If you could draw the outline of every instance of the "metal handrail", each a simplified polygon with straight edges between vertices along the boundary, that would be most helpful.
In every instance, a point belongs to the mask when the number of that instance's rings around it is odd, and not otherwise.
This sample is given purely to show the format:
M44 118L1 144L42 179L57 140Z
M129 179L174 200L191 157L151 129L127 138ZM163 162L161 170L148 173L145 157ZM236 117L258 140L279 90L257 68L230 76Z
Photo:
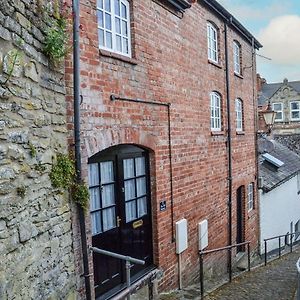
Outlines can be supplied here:
M294 251L293 250L293 236L296 235L296 232L291 232L293 233L289 233L282 235L275 236L270 238L264 239L264 246L265 250L264 255L264 261L265 267L267 264L267 242L271 240L278 239L278 257L281 257L281 239L282 237L286 238L288 235L290 238L290 252Z
M144 260L140 260L132 257L123 255L113 252L97 248L98 247L92 247L91 245L90 250L96 253L112 257L126 261L125 267L126 271L126 285L129 292L128 292L127 296L127 300L130 300L130 289L129 289L131 284L130 275L130 270L132 266L131 263L143 265L145 264L145 261Z
M209 250L200 250L199 253L200 274L200 283L201 295L201 299L205 298L204 297L204 277L203 260L203 256L207 254L210 254L216 252L227 250L229 250L231 255L232 248L235 248L239 246L247 245L247 251L248 267L248 271L250 271L250 241L246 241L246 242L239 243L231 245L213 249ZM231 282L232 278L232 270L231 259L230 261L230 265L228 266L229 272L229 282Z
M297 296L297 300L300 300L300 258L299 258L296 264L297 269L298 273L298 281Z

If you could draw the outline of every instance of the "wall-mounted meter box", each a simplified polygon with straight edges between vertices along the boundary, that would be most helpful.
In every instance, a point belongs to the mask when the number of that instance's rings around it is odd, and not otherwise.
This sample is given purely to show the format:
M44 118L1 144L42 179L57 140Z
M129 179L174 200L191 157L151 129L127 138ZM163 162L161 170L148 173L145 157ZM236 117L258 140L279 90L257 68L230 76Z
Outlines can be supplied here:
M208 222L206 219L198 223L199 245L199 250L202 250L208 246Z
M187 226L187 220L185 219L179 220L181 221L176 222L176 253L179 254L186 250L188 246L188 240L187 233L188 235Z

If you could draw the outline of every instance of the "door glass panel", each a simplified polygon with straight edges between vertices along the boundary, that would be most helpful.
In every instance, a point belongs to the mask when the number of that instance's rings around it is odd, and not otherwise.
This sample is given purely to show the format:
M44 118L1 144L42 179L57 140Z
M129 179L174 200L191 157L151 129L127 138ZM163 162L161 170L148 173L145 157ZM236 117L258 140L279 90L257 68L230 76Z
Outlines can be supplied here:
M114 185L115 184L112 184L108 185L102 186L102 206L105 207L110 206L115 204L115 203Z
M127 201L135 198L136 193L135 192L135 180L133 179L131 180L129 180L125 181L124 186L125 184L125 201Z
M99 185L99 173L98 164L94 163L96 164L89 164L89 170L88 174L89 182L89 186L92 186Z
M99 188L97 187L98 188L93 188L89 190L90 194L90 209L91 211L95 210L100 209L100 199Z
M100 163L101 179L101 184L110 183L114 181L113 166L113 162L112 161L108 161L106 162L102 162Z
M112 208L108 208L103 210L102 212L103 220L103 231L106 231L115 227L116 227L116 220L115 213L115 209L113 206Z
M138 217L140 217L146 214L147 214L147 206L146 197L142 197L144 198L139 198L138 201Z
M126 203L126 222L130 222L132 220L136 219L136 201L131 201Z
M124 159L123 162L124 175L124 179L133 178L134 176L134 159Z
M101 225L101 213L98 211L99 212L91 213L92 235L94 235L102 232Z
M136 170L136 176L146 175L145 174L145 158L143 157L137 157L139 158L135 158Z
M142 196L146 194L146 181L145 177L141 177L143 178L138 178L136 179L137 191L137 197Z

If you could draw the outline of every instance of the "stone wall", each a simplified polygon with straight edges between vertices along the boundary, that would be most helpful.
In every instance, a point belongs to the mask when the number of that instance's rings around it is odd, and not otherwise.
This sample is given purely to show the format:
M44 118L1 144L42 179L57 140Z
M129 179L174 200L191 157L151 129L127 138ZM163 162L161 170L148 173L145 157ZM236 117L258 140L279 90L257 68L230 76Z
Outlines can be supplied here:
M69 198L66 192L62 193L52 188L49 176L53 162L58 152L67 152L66 108L65 101L64 70L60 67L54 67L43 53L43 42L50 19L46 16L52 13L49 1L11 0L0 1L1 6L0 17L0 173L0 299L76 299L76 282L71 228ZM44 2L49 7L44 7Z

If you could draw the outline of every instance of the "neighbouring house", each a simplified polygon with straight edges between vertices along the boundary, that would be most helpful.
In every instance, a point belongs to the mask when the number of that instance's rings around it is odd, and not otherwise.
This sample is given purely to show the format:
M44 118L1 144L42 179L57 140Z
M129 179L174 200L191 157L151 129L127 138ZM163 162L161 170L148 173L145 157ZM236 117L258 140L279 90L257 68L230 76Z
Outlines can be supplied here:
M300 81L288 81L288 79L284 79L282 83L267 83L266 80L257 75L258 87L258 106L259 110L260 110L267 106L268 102L270 102L272 109L277 112L274 125L272 131L274 135L287 135L300 134Z
M259 187L260 227L260 239L261 243L260 252L265 253L264 242L265 239L294 232L298 234L294 237L298 240L300 229L300 156L293 152L283 145L276 141L263 138L259 139L259 175L261 183ZM267 242L267 252L280 248L278 238ZM281 247L290 243L290 237L281 239Z
M89 186L90 198L90 211L85 219L89 244L95 247L145 260L146 265L132 267L132 279L141 278L155 267L163 271L159 289L166 291L178 287L178 278L180 274L184 286L199 276L198 258L199 242L198 226L200 222L207 222L208 231L201 232L209 238L207 250L249 240L253 250L258 248L258 219L256 183L257 166L255 149L256 83L256 71L255 52L261 45L242 24L215 0L192 1L180 0L97 0L80 1L80 32L81 152L82 173ZM119 292L124 285L124 262L94 253L88 256L90 271L84 274L94 288L96 298L105 299ZM182 266L178 268L175 231L177 222L182 220L187 224L187 249L181 253ZM73 128L72 71L72 57L66 61L67 105L69 128ZM74 218L73 227L78 274L83 274L78 220ZM225 256L212 255L205 267L217 270ZM244 251L243 247L238 247L237 252Z

